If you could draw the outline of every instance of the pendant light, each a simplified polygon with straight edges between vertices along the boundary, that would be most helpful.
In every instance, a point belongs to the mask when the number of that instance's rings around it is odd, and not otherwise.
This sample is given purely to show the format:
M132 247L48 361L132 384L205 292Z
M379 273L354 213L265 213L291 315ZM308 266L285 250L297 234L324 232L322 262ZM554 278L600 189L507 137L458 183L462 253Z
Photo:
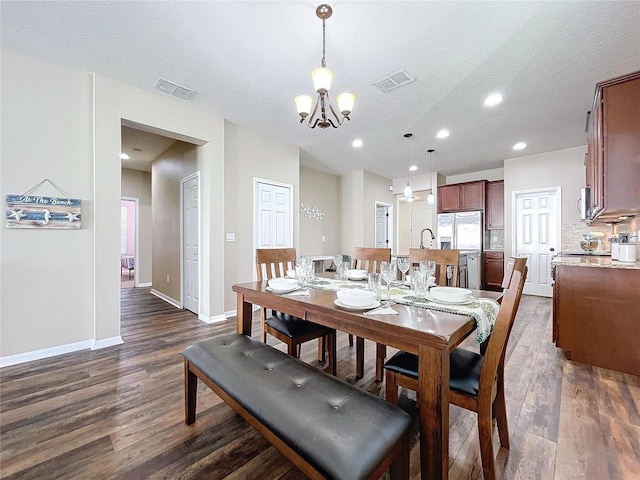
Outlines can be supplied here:
M410 140L412 136L412 133L407 133L403 135L407 140L407 184L404 189L404 196L405 200L410 201L414 199L412 188L410 184Z
M432 153L436 150L432 149L428 149L429 157L429 188L430 192L427 197L427 204L432 205L435 203L435 197L433 193L432 186Z

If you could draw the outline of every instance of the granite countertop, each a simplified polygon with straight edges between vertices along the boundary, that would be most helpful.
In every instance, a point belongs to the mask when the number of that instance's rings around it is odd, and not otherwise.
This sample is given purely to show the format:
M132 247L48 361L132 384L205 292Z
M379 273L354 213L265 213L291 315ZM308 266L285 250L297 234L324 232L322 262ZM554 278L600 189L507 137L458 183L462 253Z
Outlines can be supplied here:
M604 256L573 255L569 256L557 256L550 261L552 265L574 266L587 267L592 267L622 269L635 269L640 270L640 261L630 262L623 262L612 260L610 256Z

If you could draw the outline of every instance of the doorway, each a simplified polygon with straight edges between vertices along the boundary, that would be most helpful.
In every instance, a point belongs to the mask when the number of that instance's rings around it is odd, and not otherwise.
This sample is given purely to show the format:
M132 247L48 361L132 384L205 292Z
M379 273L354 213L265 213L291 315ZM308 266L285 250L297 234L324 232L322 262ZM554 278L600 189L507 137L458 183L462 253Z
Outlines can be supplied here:
M131 288L137 285L137 273L136 264L138 248L138 198L121 197L120 251L121 281L121 288Z
M393 226L393 205L380 202L375 202L375 248L391 248L393 252L393 241L389 234L389 232L393 231L392 224Z
M528 274L523 293L533 295L552 297L551 261L560 243L560 216L561 194L560 187L553 187L545 189L520 191L513 192L514 232L514 240L513 251L515 256L526 256L528 260Z

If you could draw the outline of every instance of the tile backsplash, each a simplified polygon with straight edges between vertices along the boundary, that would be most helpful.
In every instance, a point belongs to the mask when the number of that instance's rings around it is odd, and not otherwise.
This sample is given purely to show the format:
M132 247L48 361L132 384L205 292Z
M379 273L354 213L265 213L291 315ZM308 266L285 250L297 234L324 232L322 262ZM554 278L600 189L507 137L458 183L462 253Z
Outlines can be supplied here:
M504 230L489 230L489 250L504 250Z
M622 233L629 233L631 236L639 234L638 229L640 228L638 219L636 218L629 222L618 224L614 226L603 225L595 226L590 226L585 223L567 224L562 224L561 237L562 246L560 250L567 251L575 251L580 250L580 241L583 240L583 234L586 233L600 232L604 233L603 244L605 250L610 251L610 246L609 239L613 234Z
M584 239L583 234L588 233L600 232L604 233L603 242L603 246L605 250L610 250L610 245L607 240L613 235L613 227L605 225L603 226L592 227L584 223L578 223L574 224L563 224L561 233L562 251L580 251L580 241Z

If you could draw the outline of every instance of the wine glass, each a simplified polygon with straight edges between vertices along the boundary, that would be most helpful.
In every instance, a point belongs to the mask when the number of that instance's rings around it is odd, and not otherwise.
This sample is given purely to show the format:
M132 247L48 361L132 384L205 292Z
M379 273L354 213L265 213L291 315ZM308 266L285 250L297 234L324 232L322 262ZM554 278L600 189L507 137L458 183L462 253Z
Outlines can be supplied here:
M333 259L333 263L335 267L336 271L335 276L336 280L341 278L341 272L340 272L343 260L343 255L341 254L337 254L339 255L334 255Z
M401 271L402 275L402 283L404 284L406 281L406 274L409 269L410 264L409 261L409 257L398 257L397 262L398 269Z
M384 305L388 306L391 304L390 297L390 290L391 282L393 281L395 272L395 266L388 262L384 261L381 264L380 272L384 281L387 285L387 301Z

